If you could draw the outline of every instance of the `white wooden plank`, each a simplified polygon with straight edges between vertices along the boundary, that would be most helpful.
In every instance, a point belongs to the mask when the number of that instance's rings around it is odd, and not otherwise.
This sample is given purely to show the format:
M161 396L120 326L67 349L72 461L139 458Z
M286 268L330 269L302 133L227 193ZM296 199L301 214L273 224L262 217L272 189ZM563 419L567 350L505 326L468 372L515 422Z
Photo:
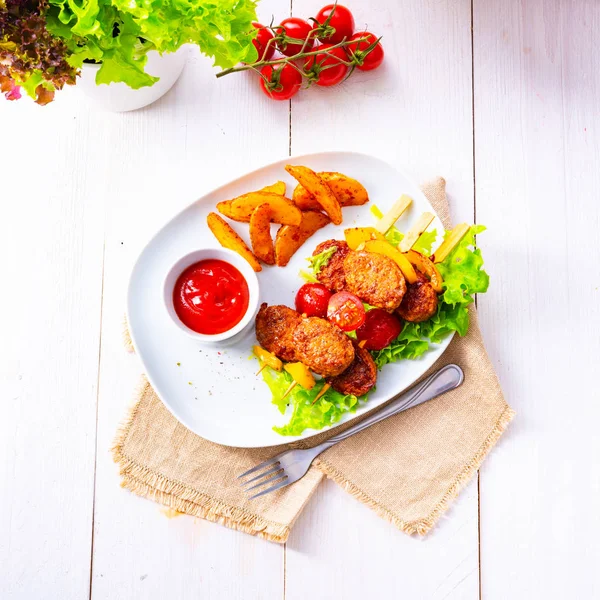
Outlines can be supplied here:
M477 521L477 485L475 480L465 488L459 501L454 504L431 535L425 539L404 534L382 519L366 506L351 497L332 481L327 480L319 488L299 519L286 545L286 599L325 598L400 598L441 600L447 598L471 600L478 597L479 574L478 570Z
M93 125L103 123L66 94L63 103L41 108L25 101L10 104L0 99L3 151L0 232L0 274L3 290L0 301L0 400L2 407L0 432L0 597L12 600L38 598L84 598L88 596L91 549L91 524L93 493L95 428L103 238L103 200L94 187L103 164L102 155L89 159L88 133Z
M141 370L135 356L126 356L122 347L121 326L127 281L134 258L153 231L177 210L211 188L256 167L286 155L289 142L289 103L272 103L260 92L256 79L247 74L233 75L218 81L214 80L207 60L194 53L176 88L153 108L123 117L122 128L113 132L115 148L111 163L111 180L104 188L111 201L107 226L98 435L98 449L92 598L97 599L128 598L261 598L270 599L283 597L284 547L187 516L168 519L158 505L120 489L117 470L108 451ZM261 9L268 16L270 2L262 2ZM128 140L129 149L118 143L122 136Z
M473 214L470 2L429 2L388 2L375 5L352 5L358 27L366 23L370 31L382 35L386 55L383 67L370 73L356 73L338 89L308 89L292 100L292 150L293 154L328 149L339 149L371 152L408 171L419 181L439 175L446 176L455 220L472 221ZM287 545L286 566L286 598L293 600L311 597L343 597L478 598L478 510L476 484L469 486L437 528L425 541L409 538L330 483L320 490L296 526ZM322 5L316 0L293 0L294 16L308 17Z
M481 471L481 526L482 596L488 599L521 598L593 598L600 593L596 572L600 551L596 541L600 532L600 482L597 386L596 376L600 359L599 322L600 251L598 244L600 177L598 170L600 150L598 35L600 31L600 6L593 2L521 2L514 0L502 4L476 1L474 7L475 113L477 218L490 228L480 239L492 277L490 292L479 299L481 323L507 398L517 411L516 421Z

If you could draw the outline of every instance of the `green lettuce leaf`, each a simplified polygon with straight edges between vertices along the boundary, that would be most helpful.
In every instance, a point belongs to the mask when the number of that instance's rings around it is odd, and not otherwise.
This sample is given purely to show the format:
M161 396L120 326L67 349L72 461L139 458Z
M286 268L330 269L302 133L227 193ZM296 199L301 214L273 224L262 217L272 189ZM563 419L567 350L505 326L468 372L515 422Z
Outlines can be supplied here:
M430 231L426 231L421 234L413 246L412 249L426 256L430 256L432 252L432 247L435 242L437 238L437 230L433 229L435 230Z
M307 259L310 268L315 276L319 274L322 268L327 265L332 256L337 250L337 246L331 246L331 247L320 253L316 255L312 256Z
M254 62L258 56L252 41L257 33L251 23L256 20L256 0L145 0L139 3L127 0L49 0L46 18L48 31L63 41L69 52L68 63L78 69L86 59L103 63L96 77L96 83L123 82L135 89L155 83L158 79L149 75L145 71L148 51L155 50L161 53L174 52L185 44L196 44L204 54L213 58L215 65L225 69L241 62Z
M444 303L452 305L458 304L467 305L473 302L472 294L483 293L488 289L489 277L483 268L483 259L479 248L475 248L475 236L485 230L484 226L474 224L453 251L445 260L437 265L444 281L442 298ZM446 237L450 232L446 232Z
M268 367L262 371L264 380L267 384L273 396L272 401L283 415L290 404L293 408L290 420L286 425L280 427L274 426L273 430L283 436L294 436L299 435L306 429L313 429L318 430L339 422L343 415L349 412L354 413L359 405L367 401L368 394L359 398L353 395L343 395L330 388L318 401L313 404L315 398L324 385L324 380L318 381L312 390L307 390L298 385L286 397L282 398L294 379L285 371L276 371Z

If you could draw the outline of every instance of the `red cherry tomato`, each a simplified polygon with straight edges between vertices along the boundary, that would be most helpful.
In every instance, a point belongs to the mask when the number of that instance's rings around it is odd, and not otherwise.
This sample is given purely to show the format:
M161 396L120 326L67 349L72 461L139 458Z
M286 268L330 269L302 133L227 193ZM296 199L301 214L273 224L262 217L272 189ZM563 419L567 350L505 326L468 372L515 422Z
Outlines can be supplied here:
M365 50L378 39L374 34L367 32L360 32L353 35L349 40L357 40L361 38L367 38L367 40L350 44L345 48L350 58L354 57L357 62L357 68L364 71L374 70L382 64L384 57L384 52L380 41L378 42L369 53L365 54Z
M343 291L335 294L331 297L328 304L327 315L327 319L344 331L351 331L355 330L363 324L365 320L365 309L360 299L356 295Z
M308 52L313 48L315 38L313 34L311 25L307 21L295 17L291 17L283 20L276 29L278 35L283 35L301 41L297 43L290 43L280 39L276 44L280 52L287 56L292 56L298 53L302 50L305 39L310 38L304 47L304 51Z
M258 30L257 35L252 41L258 53L258 60L269 60L272 56L275 50L275 43L273 42L269 44L269 41L274 37L271 31L263 25L254 21L251 25Z
M354 19L352 14L348 8L338 4L337 5L329 4L321 9L316 16L317 26L316 22L314 26L316 28L325 23L330 14L332 15L327 24L325 34L319 37L322 41L334 44L350 38L354 31Z
M349 59L342 48L332 48L332 44L325 44L319 47L319 50L328 50L328 52L311 56L306 59L305 66L305 72L307 72L310 80L314 81L318 86L332 86L342 81L345 77L348 71L347 65L342 62Z
M364 347L369 350L381 350L390 344L400 333L402 329L402 323L398 318L382 309L377 308L368 311L364 322L356 331L358 341L365 341Z
M302 76L292 65L286 64L282 66L284 67L267 65L261 69L261 74L269 83L265 83L265 81L261 76L260 83L261 87L264 93L271 98L277 100L287 100L296 94L300 88L302 83Z
M305 314L310 317L314 316L324 318L327 316L328 303L332 294L325 286L319 283L307 283L300 288L296 296L295 301L296 310L300 313Z

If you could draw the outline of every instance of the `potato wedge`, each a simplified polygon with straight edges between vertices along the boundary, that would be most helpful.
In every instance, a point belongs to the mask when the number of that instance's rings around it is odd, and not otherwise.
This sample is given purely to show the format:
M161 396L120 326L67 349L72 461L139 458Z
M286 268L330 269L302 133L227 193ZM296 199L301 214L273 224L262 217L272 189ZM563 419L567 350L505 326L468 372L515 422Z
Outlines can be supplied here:
M394 260L401 270L408 283L415 283L417 280L417 276L413 266L406 257L387 241L375 240L367 241L364 245L364 250L384 255Z
M279 181L274 184L269 185L262 188L258 191L264 192L268 192L277 194L285 197L286 189L286 185L284 181Z
M369 200L367 191L358 181L338 172L319 172L318 174L328 185L342 207L347 206L356 206L365 204ZM302 185L298 184L294 190L292 198L293 202L302 210L321 210L322 208L312 195Z
M444 261L449 255L455 247L469 230L470 226L465 222L454 227L448 237L446 238L435 252L432 258L433 258L434 263L439 263Z
M402 195L400 198L375 226L377 230L384 234L391 228L410 205L412 203L412 199L406 195Z
M271 228L271 207L267 204L262 204L256 207L252 214L249 227L251 244L254 255L260 260L267 264L271 265L275 265L275 252L270 230Z
M413 250L409 250L405 255L411 264L428 277L434 289L438 294L442 292L442 287L443 279L439 271L433 262L427 257Z
M427 228L434 219L434 215L430 212L426 212L421 215L417 221L404 236L398 247L400 251L406 253L411 249L421 235Z
M309 238L318 230L328 224L330 220L327 216L320 212L314 211L307 211L302 213L302 221L299 227L285 225L280 228L277 233L275 243L276 265L283 266L287 265L293 255L304 243Z
M330 218L333 223L337 225L342 224L342 215L341 206L328 184L316 173L307 167L299 166L286 165L285 169L293 177L310 193Z
M216 207L219 212L223 215L233 220L237 220L232 209L232 200L221 201L221 202L217 203Z
M259 272L262 268L259 262L242 239L221 216L211 211L207 217L207 224L211 231L222 246L236 252L246 260L250 264L254 271Z
M249 222L252 214L256 207L262 204L268 204L271 210L271 221L277 223L284 225L291 225L298 226L302 218L302 212L295 206L291 200L283 196L269 192L258 191L248 193L228 201L220 202L217 205L217 210L229 218L236 221L243 222Z
M377 239L386 241L384 236L373 227L358 227L354 228L349 228L344 230L345 239L349 247L353 250L357 250L360 245L370 240L375 240Z
M233 209L233 201L237 199L232 200L228 200L217 203L216 207L219 212L230 219L245 222L249 222L249 218L246 220L245 212L241 219L239 209ZM286 191L286 185L284 181L279 181L274 184L268 185L253 193L263 193L274 194L278 196L284 196ZM243 196L238 197L243 199ZM247 196L248 194L243 195Z

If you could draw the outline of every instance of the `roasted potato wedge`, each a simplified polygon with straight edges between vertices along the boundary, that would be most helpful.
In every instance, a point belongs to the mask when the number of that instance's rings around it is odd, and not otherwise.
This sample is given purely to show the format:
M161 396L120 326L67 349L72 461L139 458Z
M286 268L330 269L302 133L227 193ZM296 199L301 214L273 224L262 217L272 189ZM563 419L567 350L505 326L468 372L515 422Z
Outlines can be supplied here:
M284 181L279 181L274 184L263 187L258 191L264 192L268 192L277 194L285 197L286 189L286 185Z
M298 226L302 218L302 213L294 204L291 200L283 196L271 192L258 191L248 193L228 201L219 202L216 209L222 214L233 220L241 222L249 222L255 208L261 204L268 204L271 210L271 221L277 223L284 225L291 225Z
M287 265L293 255L304 243L309 238L318 230L328 224L330 221L329 217L320 212L314 211L307 211L302 213L302 221L299 227L284 225L279 229L276 236L275 245L276 265L283 266Z
M251 215L249 229L253 253L257 258L267 264L271 265L275 265L275 253L270 231L271 225L271 207L267 204L260 204Z
M357 227L355 228L349 228L344 230L345 240L350 248L350 249L355 250L362 244L370 240L374 240L378 239L386 242L385 236L378 231L373 227Z
M286 165L285 169L293 177L312 195L318 204L327 214L333 223L337 225L342 224L342 213L340 203L327 183L316 173L307 167L301 166Z
M342 207L362 205L368 202L368 194L365 188L358 181L338 172L319 172L318 174L328 185ZM293 202L302 210L321 210L322 208L310 192L307 191L302 185L298 184L294 190L292 198Z
M246 260L250 264L254 271L258 272L262 270L260 263L242 239L221 216L211 211L207 217L207 223L210 229L216 238L223 247L230 249L236 252Z

